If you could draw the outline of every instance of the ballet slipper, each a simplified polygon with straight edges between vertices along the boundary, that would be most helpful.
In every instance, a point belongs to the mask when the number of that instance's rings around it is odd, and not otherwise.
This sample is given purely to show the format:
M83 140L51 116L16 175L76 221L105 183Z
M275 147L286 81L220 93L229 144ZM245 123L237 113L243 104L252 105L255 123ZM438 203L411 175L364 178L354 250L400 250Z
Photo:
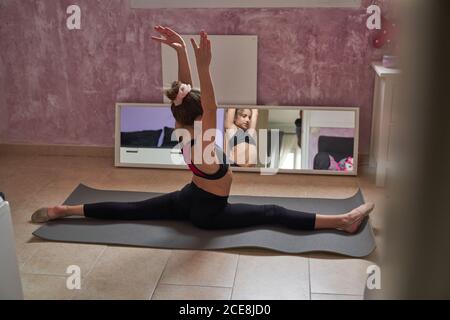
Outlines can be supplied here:
M41 208L37 210L36 210L31 217L31 221L34 223L42 223L46 222L50 220L50 218L48 214L48 208Z
M355 220L350 223L349 223L342 227L338 228L337 229L337 230L344 231L350 233L355 233L359 230L360 222L365 218L372 212L375 206L375 204L371 202L368 202L352 210L357 212L358 216ZM355 229L351 227L355 225L355 224L359 224L358 225Z

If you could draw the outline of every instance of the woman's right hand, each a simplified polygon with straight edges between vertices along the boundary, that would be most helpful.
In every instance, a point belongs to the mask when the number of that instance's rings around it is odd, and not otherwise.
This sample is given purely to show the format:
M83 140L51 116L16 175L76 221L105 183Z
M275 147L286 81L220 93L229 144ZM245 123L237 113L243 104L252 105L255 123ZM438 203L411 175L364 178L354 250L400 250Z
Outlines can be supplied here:
M155 30L160 33L163 37L159 38L159 37L152 36L152 39L158 41L158 42L166 44L178 51L178 50L185 49L186 45L184 41L180 35L171 29L167 27L163 27L158 25L154 27Z
M207 69L210 65L212 57L211 50L211 43L206 32L202 30L200 34L200 46L198 46L193 38L191 38L191 42L195 53L197 68L201 68L206 67Z

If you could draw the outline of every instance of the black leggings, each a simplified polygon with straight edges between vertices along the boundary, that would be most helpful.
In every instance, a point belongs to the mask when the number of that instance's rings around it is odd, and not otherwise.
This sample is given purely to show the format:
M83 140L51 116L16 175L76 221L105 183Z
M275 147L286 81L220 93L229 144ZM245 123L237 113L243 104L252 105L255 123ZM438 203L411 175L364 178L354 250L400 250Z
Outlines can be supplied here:
M278 224L292 229L303 230L314 230L316 214L292 210L276 205L270 205L264 204L258 205L239 203L234 204L228 203L228 197L217 196L198 187L194 183L190 183L180 190L138 202L105 202L84 204L84 213L86 217L100 219L125 220L148 220L157 219L190 220L195 226L205 229L219 229L238 228L266 224Z

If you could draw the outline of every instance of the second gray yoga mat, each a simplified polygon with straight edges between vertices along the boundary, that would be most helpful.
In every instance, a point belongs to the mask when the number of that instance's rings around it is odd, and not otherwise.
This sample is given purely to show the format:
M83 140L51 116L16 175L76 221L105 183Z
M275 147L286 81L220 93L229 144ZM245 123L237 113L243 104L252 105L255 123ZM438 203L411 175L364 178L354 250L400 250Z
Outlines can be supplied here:
M49 222L36 230L33 234L38 237L48 240L67 242L107 244L162 248L183 249L219 249L243 247L257 247L270 249L286 253L301 253L319 251L337 253L354 257L362 257L371 253L375 247L373 232L368 219L363 222L358 233L351 235L341 231L333 230L307 231L292 230L281 226L268 225L245 228L222 230L206 230L195 227L188 221L158 220L126 221L111 221L82 218L67 218ZM263 196L229 196L229 203L276 204L290 209L308 212L319 212L323 214L336 214L346 212L364 203L362 192L359 188L355 195L346 199L302 198L271 197ZM100 190L79 184L63 204L68 205L110 201L124 202L139 201L160 195L162 193L107 190Z

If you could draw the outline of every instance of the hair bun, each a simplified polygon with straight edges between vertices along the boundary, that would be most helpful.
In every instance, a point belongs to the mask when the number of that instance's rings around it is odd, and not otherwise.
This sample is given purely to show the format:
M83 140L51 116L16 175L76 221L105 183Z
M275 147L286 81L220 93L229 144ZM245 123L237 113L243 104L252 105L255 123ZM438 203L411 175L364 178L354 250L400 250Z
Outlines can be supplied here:
M171 88L167 90L166 91L165 93L167 97L168 98L172 101L174 101L176 98L178 94L180 87L182 83L179 81L175 81L173 82L172 83Z

